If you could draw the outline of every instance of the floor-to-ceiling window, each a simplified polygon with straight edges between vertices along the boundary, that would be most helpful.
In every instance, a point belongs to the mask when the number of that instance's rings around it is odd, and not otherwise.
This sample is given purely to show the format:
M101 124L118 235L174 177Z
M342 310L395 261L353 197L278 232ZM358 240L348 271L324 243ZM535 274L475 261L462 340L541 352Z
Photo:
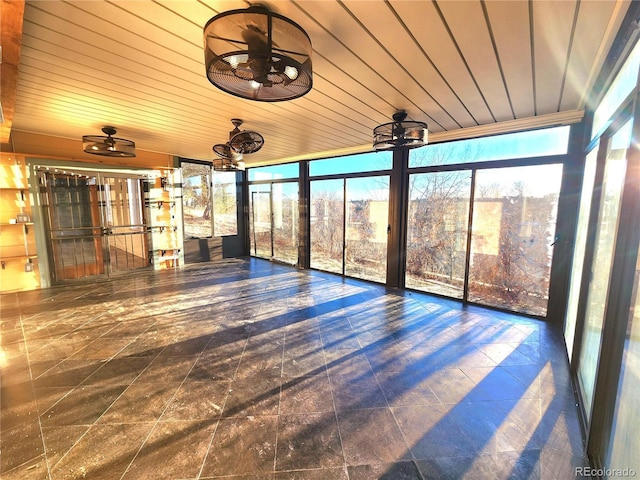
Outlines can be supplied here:
M637 143L638 121L638 76L640 72L640 42L632 49L596 107L593 117L593 127L587 148L571 277L571 283L564 326L566 343L571 358L572 372L576 378L584 425L587 432L587 452L592 464L601 470L603 478L636 475L640 468L637 452L640 446L637 433L640 421L636 408L640 374L638 355L638 244L640 240L640 192L637 187L640 182L640 154Z
M186 239L195 238L219 237L237 235L238 231L237 215L238 211L237 180L237 173L233 171L215 171L210 163L182 160L181 164L182 176L182 194L184 235Z
M251 255L262 258L270 259L293 265L298 264L299 220L299 198L298 187L299 163L279 165L249 169L249 239Z
M551 164L481 170L477 172L474 193L468 300L482 304L542 316L546 316L556 219L562 172L562 164Z
M309 162L310 179L310 267L318 269L382 283L386 282L387 258L387 239L389 224L389 173L381 173L390 170L392 165L392 152L383 152L349 156Z
M342 274L344 261L344 179L330 179L312 181L310 187L310 235L313 240L310 245L310 264L311 268Z
M430 146L409 152L409 183L405 280L406 287L518 312L545 317L547 312L556 220L563 168L562 161L568 150L569 127L557 127Z
M578 362L578 379L580 384L583 403L588 416L591 411L595 380L599 355L603 324L605 316L619 218L621 198L625 180L627 162L626 157L631 138L631 121L629 121L609 139L600 191L600 198L594 248L594 257L591 267L581 347Z
M640 392L640 255L636 264L632 301L627 323L621 372L617 390L616 401L611 438L607 450L605 464L611 468L626 468L635 472L640 472L640 458L637 454L640 450L640 412L637 407L638 392Z
M574 251L573 260L571 268L571 278L575 280L570 283L568 297L566 318L564 329L564 333L568 356L571 361L572 357L579 303L581 285L580 280L583 274L587 240L590 208L594 187L598 150L594 149L586 156L583 176L580 202L577 225L574 243Z
M409 197L405 287L457 298L463 298L468 236L468 223L471 188L471 170L466 170L413 174L409 175Z

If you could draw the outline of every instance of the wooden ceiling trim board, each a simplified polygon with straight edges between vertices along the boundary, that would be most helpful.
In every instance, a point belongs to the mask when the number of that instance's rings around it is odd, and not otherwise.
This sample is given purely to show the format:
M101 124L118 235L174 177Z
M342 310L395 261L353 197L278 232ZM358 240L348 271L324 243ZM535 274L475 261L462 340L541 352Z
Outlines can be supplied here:
M55 105L59 105L57 111L64 111L68 119L72 118L83 119L93 124L96 120L101 119L99 123L109 122L98 114L106 104L110 110L121 110L135 106L134 102L122 102L118 99L110 98L97 94L85 98L80 105L74 105L77 95L71 90L62 93L58 90L54 92L48 92L46 83L39 89L35 83L24 88L25 97L32 91L36 99L39 93L42 103L52 109ZM194 122L192 116L178 115L170 108L160 109L150 104L140 104L136 111L139 124L150 127L155 126L160 130L164 129L181 130L187 133L197 127L207 128L206 122Z
M558 99L557 109L555 110L560 111L562 103L563 96L567 90L567 83L568 69L570 64L571 54L573 49L573 45L575 40L575 30L576 32L578 18L581 5L584 2L577 1L573 19L567 52L565 58L565 63L562 78L560 90L560 95ZM569 84L568 88L572 90L575 85L573 84Z
M469 112L435 68L425 53L419 46L414 37L408 34L408 28L403 24L398 14L385 2L387 8L373 9L367 2L351 2L346 5L367 33L407 75L415 84L414 88L419 88L432 99L439 109L447 114L453 123L448 129L457 128L475 121ZM413 119L422 120L419 115L414 114ZM419 8L416 8L414 13L419 16ZM380 25L386 25L390 28L379 28ZM400 25L400 32L396 26ZM446 103L447 109L443 108Z
M474 124L494 122L493 117L480 93L478 86L466 72L466 68L458 50L451 40L449 33L434 5L431 1L419 3L424 12L422 16L415 15L415 3L402 0L390 2L392 7L400 17L403 25L408 28L423 52L426 60L430 62L449 87L458 100L464 105ZM472 126L463 123L464 127Z
M376 124L377 119L386 114L392 106L390 103L371 93L371 101L369 102L366 97L357 97L340 85L335 83L322 75L314 75L314 86L318 83L318 92L322 95L328 98L339 99L338 101L350 110L352 115L356 115L369 122L368 124ZM366 123L365 120L361 120L361 123Z
M535 43L535 55L534 59L536 75L535 79L537 92L544 92L544 95L537 95L536 115L540 115L557 112L560 98L566 60L569 48L574 18L574 14L577 4L575 0L567 0L560 2L532 2L533 14L533 23Z
M527 2L484 1L489 19L491 30L495 39L495 44L499 61L502 66L506 88L516 118L530 117L534 115L533 81L529 11Z
M0 41L2 58L0 65L0 102L2 109L2 123L0 129L0 145L9 143L15 114L16 96L22 39L24 7L24 1L20 0L12 1L1 0L0 7L2 11L0 18Z
M100 64L96 61L88 61L89 66L95 62L95 68L90 68L88 73L83 70L84 66L76 64L67 64L65 57L57 57L54 52L61 52L49 44L41 45L45 48L49 48L51 52L42 50L34 42L27 54L23 56L21 69L31 68L31 74L36 78L41 76L40 72L43 68L46 81L51 80L48 75L58 73L60 79L65 78L79 82L79 92L94 87L100 89L115 87L121 92L128 90L135 92L142 92L156 99L163 98L170 104L181 106L185 104L195 105L200 112L203 108L203 95L190 89L188 84L176 84L158 83L154 78L148 78L148 83L139 83L140 78L133 73L121 72L123 75L112 75L98 70ZM220 95L221 100L217 102L217 108L222 108L229 99L227 95ZM211 93L208 84L202 87L203 92ZM31 81L31 77L26 77L21 80L25 83Z
M607 32L618 28L630 3L623 4L614 2L589 2L581 1L575 37L570 54L570 64L568 68L567 85L563 94L560 107L561 111L575 106L579 108L594 107L588 103L589 93L593 87L599 71L603 66L605 57L611 46L611 42L606 42L601 39L612 38Z
M364 107L368 109L372 109L378 117L388 117L388 112L393 112L397 107L385 96L379 95L373 87L379 88L381 85L368 85L363 83L352 75L321 55L314 52L314 69L317 64L317 72L314 72L314 91L316 88L316 79L324 81L326 85L331 85L333 89L337 89L360 104L359 108ZM317 89L323 89L319 85Z
M322 2L323 8L313 11L306 11L309 4L305 2L300 7L312 21L314 29L323 32L321 38L326 39L328 35L339 44L327 50L323 50L323 44L313 47L336 66L347 66L351 69L358 72L362 78L366 78L368 82L373 82L375 78L382 80L383 86L371 85L378 92L382 92L388 89L384 96L389 99L396 109L403 108L413 111L420 111L429 116L429 123L437 125L437 130L444 129L444 125L453 122L445 111L439 111L436 115L426 111L424 106L426 102L432 103L431 97L423 100L412 98L404 87L409 83L414 83L395 62L382 61L385 68L384 75L372 66L381 64L381 59L387 59L388 55L379 46L362 28L355 18L348 13L341 4L330 2ZM358 37L357 50L348 46L348 39ZM330 32L324 25L333 25ZM358 59L357 66L353 59Z
M478 87L495 121L504 121L513 119L512 113L505 87L502 80L495 52L493 48L480 2L476 0L471 1L449 2L436 2L436 6L441 13L445 24L451 33L452 40L457 46L468 70Z
M173 2L165 0L160 1L156 0L151 0L153 3L166 10L170 16L179 18L195 26L202 31L204 26L209 19L217 14L203 4L196 2Z

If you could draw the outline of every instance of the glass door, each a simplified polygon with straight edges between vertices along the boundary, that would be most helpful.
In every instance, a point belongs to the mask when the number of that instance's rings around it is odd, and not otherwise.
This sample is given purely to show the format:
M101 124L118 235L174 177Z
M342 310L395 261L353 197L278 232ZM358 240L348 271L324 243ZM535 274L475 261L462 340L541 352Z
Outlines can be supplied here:
M293 265L298 264L298 226L299 222L298 201L298 182L275 182L267 184L255 184L249 186L250 202L250 234L251 250L254 256L274 260Z
M49 237L49 252L52 263L52 275L56 281L62 281L96 275L105 274L104 249L98 195L97 176L74 175L65 173L53 173L45 172L41 178L46 193L41 200L48 213L46 217Z
M563 168L561 164L478 170L474 187L468 289L467 300L486 305L534 315L546 316L558 201Z
M313 268L343 275L344 251L344 179L331 179L329 180L315 180L310 182L310 251L310 266Z
M387 259L389 196L389 175L346 179L346 190L345 257L345 275L382 283L386 282Z
M98 275L114 273L149 267L149 248L147 240L147 229L143 212L142 179L111 176L103 178L100 174L88 175L80 173L53 173L41 172L41 183L44 187L41 202L47 214L45 214L52 274L54 281L63 281Z
M273 254L273 259L287 264L296 265L298 262L298 226L299 222L298 199L298 182L288 182L286 183L275 183L271 185L272 210Z
M143 214L143 196L140 179L136 179L116 177L103 177L101 183L101 199L100 204L102 227L102 232L107 241L104 244L109 273L113 273L148 267L149 263L146 226Z
M599 357L604 317L606 312L606 303L609 291L609 282L612 268L622 193L625 181L627 162L627 150L631 142L632 121L630 120L616 132L608 142L603 177L601 185L597 220L595 232L594 257L591 266L586 304L584 328L578 362L577 376L583 403L588 419L591 413L595 381Z
M271 190L270 185L251 185L249 189L250 199L250 235L251 249L254 256L269 259L273 258L273 247L271 221Z
M409 179L409 202L407 240L406 274L405 283L406 287L456 298L463 298L466 261L471 185L471 170L460 171L410 174Z

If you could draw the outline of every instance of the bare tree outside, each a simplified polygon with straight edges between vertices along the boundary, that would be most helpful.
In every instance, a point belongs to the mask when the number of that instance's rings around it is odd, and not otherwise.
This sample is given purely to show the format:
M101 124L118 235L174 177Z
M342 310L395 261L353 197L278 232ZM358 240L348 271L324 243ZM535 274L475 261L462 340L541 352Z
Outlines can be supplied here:
M344 242L344 179L335 180L320 180L311 182L311 211L310 215L311 245L311 267L323 270L342 274Z
M548 299L549 279L561 174L561 165L535 166L477 170L473 211L471 245L467 245L471 182L471 170L461 170L410 174L409 179L409 216L407 236L406 283L407 287L457 298L463 298L465 268L469 268L469 284L468 299L479 303L537 315L545 315ZM473 144L468 144L460 150L435 149L414 160L412 165L436 165L468 162L472 159L484 158L481 150L472 148ZM470 248L470 265L465 265L467 248ZM463 155L465 160L459 160L456 155Z
M468 214L470 195L471 173L468 169L463 171L414 174L410 176L409 226L407 235L406 284L409 287L462 299L463 294L468 224Z
M549 281L562 165L551 165L482 170L478 172L474 208L471 255L469 270L469 300L530 314L546 315L549 287Z

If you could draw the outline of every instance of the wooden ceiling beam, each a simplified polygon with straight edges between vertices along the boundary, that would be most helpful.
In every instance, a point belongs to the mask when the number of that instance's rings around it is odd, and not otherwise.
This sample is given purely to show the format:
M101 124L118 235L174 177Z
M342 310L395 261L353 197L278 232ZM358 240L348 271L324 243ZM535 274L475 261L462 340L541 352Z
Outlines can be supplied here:
M9 142L15 107L18 72L22 39L24 10L25 4L24 0L1 0L0 7L0 43L1 47L0 82L0 98L3 120L0 133L0 143L4 144Z

